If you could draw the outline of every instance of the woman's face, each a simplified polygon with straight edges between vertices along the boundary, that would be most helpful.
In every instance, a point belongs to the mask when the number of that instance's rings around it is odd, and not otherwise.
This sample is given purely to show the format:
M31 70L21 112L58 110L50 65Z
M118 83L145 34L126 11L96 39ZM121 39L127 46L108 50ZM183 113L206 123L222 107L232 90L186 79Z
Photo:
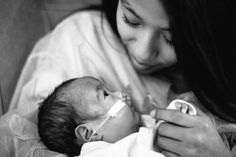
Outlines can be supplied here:
M144 73L148 73L168 67L176 63L176 59L175 52L171 44L171 34L169 30L169 23L168 16L160 0L119 0L117 12L117 23L118 31L120 35L121 39L128 50L129 56L135 68L139 71Z

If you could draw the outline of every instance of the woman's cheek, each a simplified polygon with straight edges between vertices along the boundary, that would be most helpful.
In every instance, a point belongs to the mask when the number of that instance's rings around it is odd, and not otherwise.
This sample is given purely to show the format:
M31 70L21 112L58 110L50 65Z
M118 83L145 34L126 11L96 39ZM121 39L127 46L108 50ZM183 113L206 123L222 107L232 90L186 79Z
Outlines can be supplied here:
M124 44L126 44L134 40L135 40L134 31L133 29L129 28L129 26L128 26L124 23L122 23L122 20L118 26L118 31L120 35L121 39Z

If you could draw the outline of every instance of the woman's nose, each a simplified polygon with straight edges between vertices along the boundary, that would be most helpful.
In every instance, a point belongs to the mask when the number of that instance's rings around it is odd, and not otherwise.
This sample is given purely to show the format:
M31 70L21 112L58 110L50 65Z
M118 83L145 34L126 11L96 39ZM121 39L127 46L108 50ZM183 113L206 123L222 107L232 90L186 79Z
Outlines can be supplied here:
M141 51L143 55L143 59L146 60L148 60L154 56L152 55L159 55L157 54L158 52L158 42L159 36L157 32L151 31L146 31L143 35L143 36L140 41L140 53Z

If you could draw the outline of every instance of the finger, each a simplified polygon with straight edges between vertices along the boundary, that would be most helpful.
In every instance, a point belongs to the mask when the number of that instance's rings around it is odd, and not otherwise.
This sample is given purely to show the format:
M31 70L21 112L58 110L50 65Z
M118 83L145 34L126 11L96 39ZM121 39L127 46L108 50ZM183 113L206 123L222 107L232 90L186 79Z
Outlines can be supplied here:
M163 120L168 122L173 123L177 125L188 127L192 127L194 126L196 122L196 118L198 117L194 116L191 116L187 114L182 113L178 111L174 110L160 109L160 108L156 110L156 112L155 119L158 120Z
M182 104L181 112L183 113L187 113L188 107L188 105L186 104Z
M158 136L157 143L158 148L161 148L159 149L164 150L170 152L174 154L179 154L178 151L179 151L178 148L182 146L181 142L177 141L173 139L168 138L160 136Z
M158 135L161 136L166 137L180 141L181 141L185 138L184 135L185 135L184 132L187 132L185 131L189 129L187 128L178 126L170 123L164 122L160 124L158 130Z
M167 157L179 157L179 155L165 150L162 150L161 153Z

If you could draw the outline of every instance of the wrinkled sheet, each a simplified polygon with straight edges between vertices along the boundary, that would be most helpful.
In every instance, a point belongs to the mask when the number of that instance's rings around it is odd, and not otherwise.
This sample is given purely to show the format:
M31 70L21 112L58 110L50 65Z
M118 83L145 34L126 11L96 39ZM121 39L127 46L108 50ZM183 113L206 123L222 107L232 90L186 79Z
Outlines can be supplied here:
M48 150L40 140L38 133L36 124L19 115L16 111L11 111L6 114L0 118L0 156L5 157L66 157L65 155L55 152Z

